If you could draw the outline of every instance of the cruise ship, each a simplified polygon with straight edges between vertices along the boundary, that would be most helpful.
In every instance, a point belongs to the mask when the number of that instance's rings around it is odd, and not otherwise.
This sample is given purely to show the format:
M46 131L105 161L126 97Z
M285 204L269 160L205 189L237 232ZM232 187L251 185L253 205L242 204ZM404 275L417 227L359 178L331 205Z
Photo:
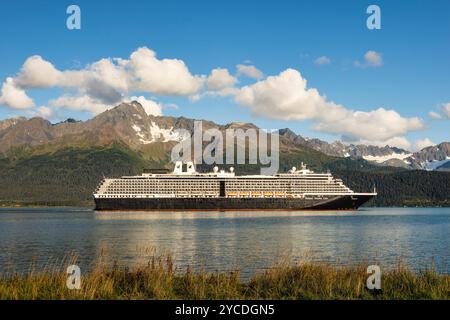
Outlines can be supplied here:
M214 167L213 172L205 173L198 173L193 162L176 162L173 172L162 170L146 170L142 175L134 176L124 176L120 178L104 178L100 183L93 194L97 210L172 210L176 211L213 210L219 211L228 210L355 210L377 194L375 189L370 193L358 193L345 186L342 180L334 178L331 173L316 173L310 170L302 163L299 170L295 166L289 172L272 175L236 175L232 167L227 171Z

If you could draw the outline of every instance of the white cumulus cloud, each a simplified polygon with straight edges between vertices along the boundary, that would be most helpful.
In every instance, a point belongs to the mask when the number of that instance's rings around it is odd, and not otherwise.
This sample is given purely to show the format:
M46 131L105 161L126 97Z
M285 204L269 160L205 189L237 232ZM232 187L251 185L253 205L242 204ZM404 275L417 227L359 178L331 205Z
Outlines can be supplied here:
M435 145L429 138L425 138L423 139L419 139L415 141L415 145L414 145L416 150L422 150L424 148Z
M98 100L86 95L80 96L76 96L64 95L50 101L50 105L54 107L61 108L66 108L71 110L80 111L89 111L95 115L107 110L112 106L107 105Z
M343 137L342 141L346 143L356 144L371 145L382 147L386 146L397 147L406 150L411 150L411 149L413 145L407 138L403 136L398 136L400 137L395 137L385 140L363 139L359 139L355 140L354 138L346 140L347 138L348 137Z
M169 95L192 95L198 92L204 83L204 78L200 76L195 76L191 74L183 61L178 59L164 59L160 60L156 58L156 53L146 47L142 47L131 53L130 60L123 63L132 71L130 71L133 77L133 84L135 89L156 94Z
M430 118L434 120L438 120L442 119L442 116L438 113L434 111L430 111L428 114Z
M134 96L129 99L131 101L136 101L140 103L143 107L146 113L149 115L159 116L162 115L162 105L152 100L148 99L147 99L143 96Z
M235 98L236 102L242 105L249 107L254 115L267 118L286 120L302 120L314 118L319 113L325 102L316 89L306 89L306 82L297 70L292 69L288 69L275 76L270 76L263 80L249 86L245 86L241 88Z
M104 58L93 62L80 69L59 70L55 65L38 55L30 56L23 64L16 76L6 78L1 87L0 103L15 110L35 107L34 101L27 94L27 90L35 88L59 88L65 93L51 100L46 105L30 111L47 118L51 117L57 108L91 112L96 115L128 99L136 100L141 103L148 114L161 115L165 105L157 102L157 98L147 99L145 94L189 97L193 102L204 96L231 96L240 105L246 107L256 116L271 119L298 121L309 120L317 131L338 135L346 142L398 146L404 148L412 144L404 137L410 131L419 130L424 127L422 120L416 117L407 118L394 111L382 107L368 111L353 110L328 100L314 88L308 88L307 83L298 70L288 69L276 75L265 78L262 72L252 65L246 64L236 64L237 74L233 76L226 68L217 68L212 70L209 76L192 74L183 60L168 58L159 59L154 51L146 47L139 47L126 58ZM372 50L365 53L363 62L354 62L358 67L380 67L383 63L382 54ZM241 87L237 86L239 76L257 79L255 83ZM443 105L439 111L450 119L450 102ZM331 62L327 56L316 58L316 64L326 64ZM430 112L430 117L435 118L441 114Z
M253 65L248 65L238 64L237 66L236 64L237 72L238 76L242 76L259 80L259 79L263 78L263 73Z
M62 78L63 74L58 70L49 62L45 60L40 56L35 55L28 58L24 63L19 73L17 78L17 82L21 87L28 88L46 88L50 87L57 86L59 82L63 80Z
M34 116L43 117L41 118L49 119L55 116L56 114L54 110L53 109L46 106L41 106L35 111Z
M31 56L25 61L17 75L6 79L2 86L2 94L0 98L0 103L12 108L28 108L34 106L32 99L27 96L26 91L33 88L63 88L66 93L59 98L53 100L53 104L76 109L90 110L95 114L111 105L117 104L132 93L143 92L161 95L188 96L197 94L203 87L205 80L204 76L191 74L185 63L178 59L158 59L155 52L146 47L141 47L131 53L129 59L115 58L104 58L94 62L79 70L59 70L50 62L37 55Z
M423 121L416 117L410 118L403 118L400 114L393 110L387 110L383 108L379 108L370 112L361 111L346 110L336 117L322 117L314 127L318 131L343 135L348 140L355 140L360 139L377 141L377 145L389 144L384 142L409 132L419 130L424 128Z
M365 141L378 145L390 144L404 147L410 143L402 136L410 131L418 130L424 127L422 120L416 117L410 118L405 118L395 111L381 108L371 111L357 111L348 109L343 106L327 100L314 88L307 88L307 82L296 69L288 69L275 76L271 76L254 84L241 88L235 97L237 103L249 108L255 116L272 119L289 120L313 120L313 128L318 131L341 135L342 139L354 143Z
M355 66L362 68L375 67L380 67L383 65L383 61L382 54L378 52L371 50L370 50L365 53L364 58L364 62L356 61L355 62Z
M211 75L207 78L207 85L208 89L214 91L218 91L226 88L230 88L234 86L238 81L235 77L231 75L227 69L223 68L216 68L211 71Z
M19 87L13 78L8 77L3 84L1 89L0 104L3 104L11 108L16 109L24 109L29 108L34 106L34 102L26 93L23 89Z

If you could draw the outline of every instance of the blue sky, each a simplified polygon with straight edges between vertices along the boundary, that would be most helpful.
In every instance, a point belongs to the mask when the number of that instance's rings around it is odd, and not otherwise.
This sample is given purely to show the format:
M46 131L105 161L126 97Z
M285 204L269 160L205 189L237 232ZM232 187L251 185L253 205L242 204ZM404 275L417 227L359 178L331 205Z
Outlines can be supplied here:
M351 111L371 112L381 107L387 110L394 110L404 119L420 118L420 125L409 123L392 136L382 135L371 140L379 144L403 136L415 148L415 141L428 138L435 143L450 140L448 119L443 105L450 102L450 1L179 1L129 1L125 2L95 1L17 1L4 3L0 12L0 27L3 31L0 55L0 81L4 82L7 77L16 77L27 58L38 55L59 70L81 70L102 58L117 57L128 59L138 48L146 47L155 52L158 59L181 59L192 75L208 77L215 68L225 69L238 81L233 86L239 89L276 76L287 69L296 69L309 88L315 88L323 99ZM191 94L162 94L158 91L136 89L125 93L129 96L143 96L158 103L164 115L183 116L211 120L221 123L236 121L249 121L265 128L281 128L288 127L305 136L317 137L331 141L350 135L352 141L371 141L366 134L358 134L364 127L347 130L320 115L295 116L295 108L302 109L301 105L290 108L286 116L281 116L284 106L267 104L266 109L237 98L235 94L205 94L208 88L198 92L200 99L193 99ZM69 117L88 120L93 114L86 108L77 109L51 105L51 100L67 94L77 95L76 88L62 88L57 85L34 87L22 81L21 87L34 102L34 106L22 109L14 108L3 102L0 108L0 119L19 115L32 116L41 105L53 110L48 116L52 122ZM81 30L67 30L66 25L66 9L71 3L81 7ZM366 9L371 3L381 7L381 30L369 30L366 26ZM237 64L252 65L264 74L264 78L237 77ZM369 52L375 52L383 63L358 67L355 62L366 63L364 56ZM318 57L327 57L331 63L319 65L315 62ZM429 111L439 113L442 119L437 120L430 118ZM265 96L255 100L263 103L271 97ZM327 106L320 112L325 112L334 106ZM397 145L405 146L403 140Z

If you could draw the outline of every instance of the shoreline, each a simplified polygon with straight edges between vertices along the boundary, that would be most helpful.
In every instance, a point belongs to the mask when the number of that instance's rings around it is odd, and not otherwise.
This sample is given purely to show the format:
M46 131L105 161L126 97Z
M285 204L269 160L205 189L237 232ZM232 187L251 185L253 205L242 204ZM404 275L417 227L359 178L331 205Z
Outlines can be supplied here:
M28 300L41 299L59 300L64 299L73 299L94 300L101 299L120 300L124 299L131 300L151 299L162 300L184 299L213 300L219 299L252 300L264 299L313 300L384 300L388 299L401 300L415 300L419 299L432 300L450 300L450 275L437 273L433 268L415 272L400 264L394 269L383 270L381 278L381 290L367 289L368 265L362 264L345 267L338 267L322 263L305 262L296 264L286 263L276 265L266 271L258 273L245 281L240 280L240 271L216 272L193 271L189 267L182 271L176 268L170 255L151 259L147 265L128 268L117 264L107 265L99 265L90 273L82 276L80 289L68 289L66 285L67 280L66 267L40 273L35 271L21 275L16 274L9 277L0 276L0 299Z

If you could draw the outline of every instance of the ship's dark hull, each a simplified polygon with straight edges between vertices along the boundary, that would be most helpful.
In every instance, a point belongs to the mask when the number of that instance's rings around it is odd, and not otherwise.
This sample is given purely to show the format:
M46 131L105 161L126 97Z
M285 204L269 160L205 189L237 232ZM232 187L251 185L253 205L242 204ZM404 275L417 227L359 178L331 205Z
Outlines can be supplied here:
M166 210L180 211L207 210L288 210L355 210L374 196L367 194L357 195L350 195L330 197L327 199L311 199L289 198L187 198L95 198L96 210L151 210L155 211Z

